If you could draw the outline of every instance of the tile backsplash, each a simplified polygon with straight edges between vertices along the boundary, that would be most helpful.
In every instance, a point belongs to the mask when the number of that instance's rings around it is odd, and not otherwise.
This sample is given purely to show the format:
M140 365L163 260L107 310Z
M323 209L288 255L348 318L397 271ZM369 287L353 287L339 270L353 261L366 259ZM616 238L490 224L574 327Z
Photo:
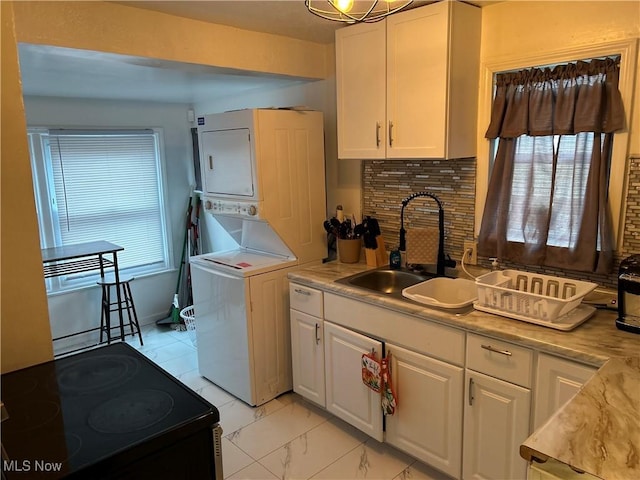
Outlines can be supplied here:
M445 253L458 261L462 255L464 241L474 239L474 224L476 159L471 158L454 160L363 160L363 213L378 218L387 250L397 245L399 240L401 201L413 193L426 190L437 196L443 204L445 229ZM626 205L626 216L622 251L616 253L614 273L607 275L595 275L566 270L501 262L501 268L515 268L528 271L592 281L606 287L617 289L617 269L620 261L628 255L640 252L640 156L632 156L628 163L628 180L629 184ZM433 199L420 197L411 201L405 209L404 216L405 228L416 227L438 227L438 207ZM477 264L490 268L490 260L479 256Z

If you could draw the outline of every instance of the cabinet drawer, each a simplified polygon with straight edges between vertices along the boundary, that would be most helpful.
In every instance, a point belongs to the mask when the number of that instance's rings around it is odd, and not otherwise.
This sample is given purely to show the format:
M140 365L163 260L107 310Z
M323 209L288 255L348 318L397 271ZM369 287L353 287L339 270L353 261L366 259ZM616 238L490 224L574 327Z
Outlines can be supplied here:
M422 354L461 366L464 365L465 352L464 348L465 336L464 331L425 320L330 293L324 293L324 310L326 319L350 329L355 330L387 342L391 342Z
M294 283L289 283L290 303L290 308L321 318L323 317L323 293L321 291Z
M467 334L466 364L468 368L527 388L531 387L533 356L532 350L509 343L473 334Z

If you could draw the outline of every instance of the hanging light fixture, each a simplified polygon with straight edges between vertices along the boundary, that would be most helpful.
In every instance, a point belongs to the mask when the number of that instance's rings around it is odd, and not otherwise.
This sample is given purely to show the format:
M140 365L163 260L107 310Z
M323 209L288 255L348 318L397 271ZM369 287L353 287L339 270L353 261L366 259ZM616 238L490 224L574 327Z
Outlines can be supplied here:
M325 19L347 23L351 24L363 22L370 23L376 22L391 14L399 11L411 4L413 0L305 0L305 4L310 12Z

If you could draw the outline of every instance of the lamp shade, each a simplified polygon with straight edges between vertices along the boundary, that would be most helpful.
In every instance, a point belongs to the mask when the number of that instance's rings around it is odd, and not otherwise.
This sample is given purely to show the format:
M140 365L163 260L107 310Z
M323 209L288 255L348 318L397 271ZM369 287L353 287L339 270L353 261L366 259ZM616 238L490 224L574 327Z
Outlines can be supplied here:
M305 4L310 12L322 18L351 24L364 22L371 23L379 21L391 14L399 11L405 8L411 4L414 0L305 0Z

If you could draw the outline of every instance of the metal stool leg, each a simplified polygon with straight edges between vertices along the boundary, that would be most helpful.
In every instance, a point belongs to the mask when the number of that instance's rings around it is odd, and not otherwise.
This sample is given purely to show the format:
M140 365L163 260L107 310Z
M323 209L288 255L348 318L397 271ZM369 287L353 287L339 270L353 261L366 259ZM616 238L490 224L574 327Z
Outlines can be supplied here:
M128 298L132 312L133 312L133 318L129 313L130 325L134 324L138 334L141 346L144 344L142 339L140 327L131 291L130 283L128 281L125 286L126 290L125 296ZM132 336L134 333L132 327Z
M109 310L108 304L106 304L106 296L105 288L108 288L104 285L101 285L101 290L102 294L101 299L101 314L100 333L99 342L102 343L103 339L103 335L105 331L105 327L106 319L109 314L108 310Z
M104 286L106 293L105 313L106 315L106 327L107 343L110 344L111 342L111 313L110 288L109 284Z

